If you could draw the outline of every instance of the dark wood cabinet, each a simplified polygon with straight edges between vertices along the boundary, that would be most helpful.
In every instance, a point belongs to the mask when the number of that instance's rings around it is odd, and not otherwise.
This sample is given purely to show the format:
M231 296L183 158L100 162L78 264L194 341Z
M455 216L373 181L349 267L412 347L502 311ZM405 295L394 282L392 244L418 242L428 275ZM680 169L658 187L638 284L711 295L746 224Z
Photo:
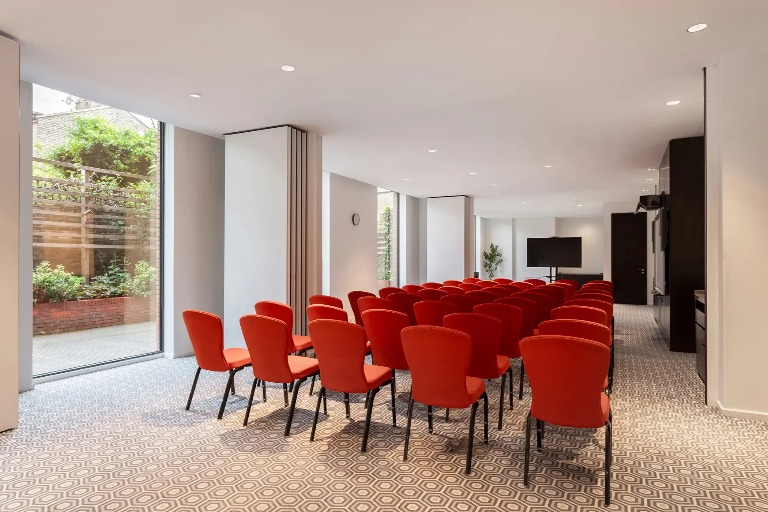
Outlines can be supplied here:
M578 282L579 288L588 282L595 280L603 280L604 278L603 274L577 274L557 273L556 279L565 279L574 280Z

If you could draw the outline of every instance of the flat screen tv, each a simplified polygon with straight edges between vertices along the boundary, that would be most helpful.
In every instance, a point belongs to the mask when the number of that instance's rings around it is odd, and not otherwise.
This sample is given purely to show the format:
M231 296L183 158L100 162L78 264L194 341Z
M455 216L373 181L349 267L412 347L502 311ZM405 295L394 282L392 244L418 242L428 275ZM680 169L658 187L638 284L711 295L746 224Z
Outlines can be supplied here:
M527 267L565 267L580 268L582 265L582 237L555 237L551 238L527 238Z

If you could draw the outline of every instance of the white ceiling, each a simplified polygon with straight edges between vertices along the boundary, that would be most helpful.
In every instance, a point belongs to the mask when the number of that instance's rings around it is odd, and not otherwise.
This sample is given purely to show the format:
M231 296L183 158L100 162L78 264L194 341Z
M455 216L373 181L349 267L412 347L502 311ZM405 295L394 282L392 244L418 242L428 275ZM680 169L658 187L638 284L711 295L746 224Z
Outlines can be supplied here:
M599 215L605 201L632 200L655 184L646 180L660 161L667 139L703 133L703 67L716 61L720 54L768 45L768 0L411 0L290 0L134 0L125 3L90 0L0 0L0 30L21 41L23 79L210 134L288 123L321 133L324 138L324 169L416 196L474 194L477 213L486 216ZM686 33L687 26L706 21L710 28L697 34ZM280 70L284 63L297 67L291 74ZM676 108L664 105L670 99L682 100ZM188 97L194 91L203 95L198 101Z

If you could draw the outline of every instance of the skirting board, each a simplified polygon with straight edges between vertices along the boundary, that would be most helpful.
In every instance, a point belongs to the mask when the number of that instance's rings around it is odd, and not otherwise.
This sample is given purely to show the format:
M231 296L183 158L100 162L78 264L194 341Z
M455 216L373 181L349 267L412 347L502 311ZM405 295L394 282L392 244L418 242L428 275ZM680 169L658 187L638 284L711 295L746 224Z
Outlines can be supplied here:
M717 407L723 415L730 417L747 419L752 420L768 423L768 412L760 412L725 408L718 400Z
M164 353L157 353L108 363L101 365L83 368L66 372L34 378L33 381L35 385L68 378L114 368L152 360L164 357Z

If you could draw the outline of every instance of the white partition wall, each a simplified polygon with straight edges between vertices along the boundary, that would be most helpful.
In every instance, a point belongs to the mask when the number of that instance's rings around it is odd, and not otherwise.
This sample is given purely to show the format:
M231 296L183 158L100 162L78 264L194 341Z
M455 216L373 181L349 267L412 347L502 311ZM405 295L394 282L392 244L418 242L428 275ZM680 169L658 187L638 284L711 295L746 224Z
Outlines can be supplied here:
M19 329L19 165L20 152L19 135L19 105L19 44L0 35L0 173L3 185L0 189L0 256L0 275L3 284L0 288L0 324L2 331L0 338L0 419L0 431L18 427L18 401L19 381L18 377Z
M239 326L240 316L254 313L253 305L259 300L268 300L291 304L294 309L294 328L297 333L305 330L305 309L308 295L319 291L320 270L315 268L320 262L319 236L315 233L320 215L319 138L288 126L225 135L224 323L227 346L245 346Z
M431 281L440 282L451 279L459 279L471 276L474 270L474 257L475 253L474 234L474 215L472 198L465 196L453 196L449 197L427 198L426 226L426 241L427 279Z

